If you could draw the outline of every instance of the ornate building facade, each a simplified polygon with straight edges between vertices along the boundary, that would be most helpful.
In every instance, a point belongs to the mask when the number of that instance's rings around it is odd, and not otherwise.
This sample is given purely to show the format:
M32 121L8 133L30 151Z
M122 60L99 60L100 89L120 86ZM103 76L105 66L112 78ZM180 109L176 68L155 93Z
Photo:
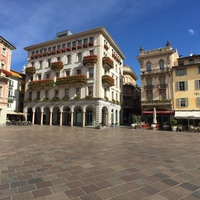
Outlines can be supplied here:
M156 108L158 125L169 124L174 115L173 100L173 86L172 71L172 67L177 64L178 54L177 50L173 49L169 42L167 42L165 47L160 48L151 50L144 50L140 47L140 54L137 58L140 64L141 88L141 108L143 117L143 121L147 124L147 127L151 125L153 121L153 109Z
M121 121L121 111L123 76L123 61L125 57L115 42L104 27L97 28L74 34L69 31L59 32L56 39L27 47L24 48L28 52L27 67L23 69L26 76L25 99L24 111L27 115L27 120L35 124L48 125L86 126L92 126L97 127L100 123L104 126L118 125Z
M12 50L16 49L13 45L9 43L6 39L0 36L0 126L2 125L6 125L7 110L8 98L8 86L10 78L10 77L12 74L10 71L11 62L12 54Z

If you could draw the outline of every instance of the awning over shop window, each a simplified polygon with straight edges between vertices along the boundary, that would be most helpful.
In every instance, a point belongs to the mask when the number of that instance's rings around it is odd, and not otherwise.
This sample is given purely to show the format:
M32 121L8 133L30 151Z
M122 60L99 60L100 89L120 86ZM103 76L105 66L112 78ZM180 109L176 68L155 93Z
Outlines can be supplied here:
M189 119L187 118L192 119L200 119L200 111L175 111L175 116L174 117L178 119Z
M158 111L157 109L156 114L166 114L173 115L174 113L174 111ZM142 111L142 114L153 114L153 111Z
M7 111L7 114L10 115L25 115L25 113L12 111Z

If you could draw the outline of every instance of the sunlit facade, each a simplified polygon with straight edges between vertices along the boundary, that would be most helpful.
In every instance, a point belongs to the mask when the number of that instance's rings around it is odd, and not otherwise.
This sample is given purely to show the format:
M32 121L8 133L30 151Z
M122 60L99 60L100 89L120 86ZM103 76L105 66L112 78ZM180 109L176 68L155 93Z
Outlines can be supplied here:
M10 71L11 62L12 54L12 50L16 49L15 48L12 44L10 44L7 40L0 36L0 126L5 125L6 125L7 108L8 100L8 90L9 90L8 86L10 78L10 77L12 74Z
M97 127L101 124L106 127L119 125L121 121L121 116L122 88L123 82L122 78L123 72L123 61L125 57L119 48L104 27L101 27L74 34L69 31L59 32L56 39L27 47L24 49L28 52L27 67L23 69L26 75L25 102L24 111L27 115L27 120L32 122L32 124L70 126L92 126Z

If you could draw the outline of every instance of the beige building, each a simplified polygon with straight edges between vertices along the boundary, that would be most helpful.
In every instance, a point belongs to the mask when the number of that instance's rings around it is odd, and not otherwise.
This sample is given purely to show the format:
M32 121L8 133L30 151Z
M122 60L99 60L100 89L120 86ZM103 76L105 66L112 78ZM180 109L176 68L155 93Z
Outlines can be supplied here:
M121 114L122 88L123 82L122 78L123 72L123 61L125 57L115 42L103 26L101 27L74 34L68 31L58 33L56 39L27 47L24 49L28 52L27 67L23 70L26 75L25 101L24 112L27 113L28 120L34 124L49 125L90 126L98 127L101 122L105 126L118 125L121 121Z
M125 125L129 125L133 123L132 115L140 115L141 113L141 100L140 102L141 96L141 92L140 88L137 84L136 82L138 79L137 75L131 67L127 65L124 65L123 68L123 102L122 106L123 110L123 124Z
M178 65L174 66L173 69L173 78L174 98L174 102L175 118L177 118L182 125L187 124L193 124L196 126L200 124L200 55L192 55L185 57L180 57L178 60Z
M12 44L10 44L7 40L0 36L0 126L2 125L6 125L7 108L8 100L8 82L9 84L10 77L12 74L10 71L11 62L12 54L12 50L16 49L15 48Z
M173 96L172 73L172 67L177 64L178 52L172 48L172 47L168 41L165 47L155 49L151 50L144 50L140 47L140 54L137 58L140 64L141 80L141 107L143 120L146 125L144 126L149 127L153 122L153 109L156 108L157 114L157 120L158 126L162 126L164 124L170 123L171 117L172 119L174 114L173 101Z

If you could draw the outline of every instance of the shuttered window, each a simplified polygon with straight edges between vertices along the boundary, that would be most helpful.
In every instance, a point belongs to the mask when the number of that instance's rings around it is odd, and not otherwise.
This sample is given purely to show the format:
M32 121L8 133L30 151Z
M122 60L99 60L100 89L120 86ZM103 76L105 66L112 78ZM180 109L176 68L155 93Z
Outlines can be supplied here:
M196 97L197 107L200 107L200 97L197 97L197 99Z
M188 98L178 98L177 101L177 107L188 107Z
M176 91L187 91L188 89L188 82L187 81L183 81L181 82L176 82Z
M195 80L195 90L200 90L200 80Z

